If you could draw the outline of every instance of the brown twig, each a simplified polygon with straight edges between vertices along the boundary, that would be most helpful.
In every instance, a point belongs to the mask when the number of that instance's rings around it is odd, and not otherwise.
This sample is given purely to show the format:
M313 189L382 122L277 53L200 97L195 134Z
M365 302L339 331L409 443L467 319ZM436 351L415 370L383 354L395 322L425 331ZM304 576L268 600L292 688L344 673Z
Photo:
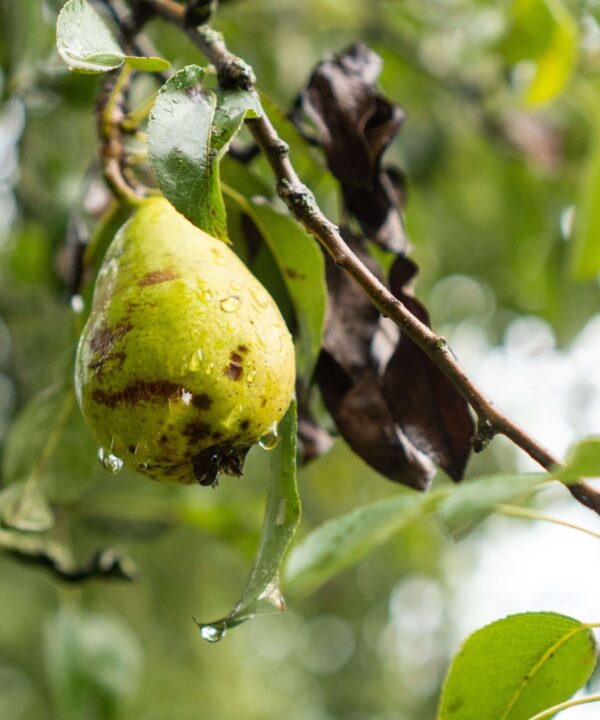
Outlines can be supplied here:
M504 435L548 471L559 465L561 461L497 407L479 388L464 371L445 340L416 318L362 263L343 240L338 229L322 212L310 190L301 182L290 160L287 145L281 139L265 113L259 119L248 119L246 123L257 144L265 155L277 180L277 193L295 217L320 243L331 256L338 267L348 273L361 287L383 316L391 318L425 353L449 379L471 406L479 419L479 431L474 443L482 449L495 433ZM186 26L184 8L173 0L143 0L162 19L181 28L215 67L222 86L244 88L254 92L254 75L251 67L244 61L229 52L221 35L206 26L191 28ZM580 502L600 515L600 494L584 482L568 485L571 494Z

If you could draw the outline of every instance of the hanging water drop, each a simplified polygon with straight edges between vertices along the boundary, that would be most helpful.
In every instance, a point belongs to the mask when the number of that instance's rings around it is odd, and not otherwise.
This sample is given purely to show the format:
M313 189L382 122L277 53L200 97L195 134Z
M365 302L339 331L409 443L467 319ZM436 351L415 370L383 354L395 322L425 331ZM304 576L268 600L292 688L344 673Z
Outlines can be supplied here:
M260 437L258 442L261 448L268 451L273 450L276 448L279 442L278 429L277 423L275 421L269 431Z
M106 471L112 474L116 474L123 468L123 460L119 458L111 452L102 447L98 449L98 458L101 464Z
M202 638L208 642L213 643L219 642L226 634L227 628L226 624L223 622L219 622L212 625L204 625L200 627L200 633Z

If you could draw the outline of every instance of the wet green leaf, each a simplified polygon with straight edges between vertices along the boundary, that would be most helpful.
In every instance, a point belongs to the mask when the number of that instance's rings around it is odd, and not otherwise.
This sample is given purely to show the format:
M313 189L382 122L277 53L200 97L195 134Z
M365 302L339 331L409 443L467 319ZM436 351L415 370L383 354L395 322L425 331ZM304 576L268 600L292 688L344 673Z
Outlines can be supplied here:
M301 506L296 483L296 438L297 430L296 405L293 401L279 427L279 444L271 452L269 497L260 542L254 564L242 595L230 613L218 620L207 623L198 623L202 637L209 642L216 642L224 636L227 630L258 614L285 610L285 604L279 588L280 565L300 520Z
M496 475L470 480L454 488L440 505L439 512L441 520L447 528L454 536L459 537L466 534L479 524L493 512L495 506L499 504L515 502L521 497L525 497L539 484L548 479L546 474L534 474L508 475Z
M589 626L571 618L548 612L538 612L513 615L493 623L477 631L467 639L453 661L446 680L438 713L438 720L527 720L534 714L567 699L585 683L593 671L596 661L596 645Z
M356 562L404 528L407 524L421 517L433 508L442 495L437 493L421 494L407 492L398 496L360 507L344 515L328 521L311 532L292 548L285 565L284 588L295 594L302 594L312 591L332 577Z
M148 127L148 148L151 165L159 186L166 198L190 221L213 236L226 240L227 236L225 209L220 187L219 161L246 117L258 117L261 113L260 103L252 93L241 90L216 90L203 88L204 69L191 64L179 71L161 88L150 116Z
M86 0L67 0L58 16L56 38L58 52L71 71L89 74L101 73L119 68L125 62L134 68L151 72L163 71L171 64L162 58L152 57L132 57L125 54L100 16Z

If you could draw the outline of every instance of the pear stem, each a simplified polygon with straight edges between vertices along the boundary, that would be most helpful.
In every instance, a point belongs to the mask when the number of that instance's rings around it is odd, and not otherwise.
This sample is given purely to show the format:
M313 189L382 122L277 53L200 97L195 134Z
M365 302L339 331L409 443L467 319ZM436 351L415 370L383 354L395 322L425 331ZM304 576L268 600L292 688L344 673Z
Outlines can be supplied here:
M280 138L267 115L263 112L261 118L245 120L247 126L271 167L277 182L277 192L292 214L318 241L331 256L338 267L352 277L383 316L391 318L406 335L411 338L448 378L477 414L480 428L486 428L486 441L498 433L504 435L547 470L555 469L562 462L493 403L466 373L443 337L439 336L412 314L408 308L360 261L343 239L337 227L325 215L318 205L311 191L303 184L291 163L287 144ZM191 28L186 21L185 7L172 0L139 0L143 5L165 21L181 29L215 67L221 85L226 88L241 88L254 92L255 77L251 67L228 50L222 36L206 25ZM568 489L576 500L600 515L600 493L584 482L566 484ZM476 435L475 442L482 450L485 444Z

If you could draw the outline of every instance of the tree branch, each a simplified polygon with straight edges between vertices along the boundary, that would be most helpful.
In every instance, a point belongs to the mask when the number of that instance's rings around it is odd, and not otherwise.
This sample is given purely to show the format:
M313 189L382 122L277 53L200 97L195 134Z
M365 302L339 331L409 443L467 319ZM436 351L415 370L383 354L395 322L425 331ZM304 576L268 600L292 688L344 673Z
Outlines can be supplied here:
M259 119L247 119L246 124L257 144L266 157L277 180L277 193L295 217L319 242L331 256L336 264L356 281L383 316L391 318L406 335L411 338L448 378L474 410L479 420L479 431L474 441L475 449L482 449L496 433L504 435L548 471L561 464L560 460L496 406L466 374L445 340L420 321L374 276L345 243L338 229L321 211L311 191L303 184L290 161L287 144L281 139L265 113ZM186 27L185 8L172 0L142 0L162 19L181 28L216 68L219 81L223 87L240 87L254 92L254 73L250 66L228 50L221 35L205 25L196 28ZM567 486L573 497L600 515L600 493L581 481Z

